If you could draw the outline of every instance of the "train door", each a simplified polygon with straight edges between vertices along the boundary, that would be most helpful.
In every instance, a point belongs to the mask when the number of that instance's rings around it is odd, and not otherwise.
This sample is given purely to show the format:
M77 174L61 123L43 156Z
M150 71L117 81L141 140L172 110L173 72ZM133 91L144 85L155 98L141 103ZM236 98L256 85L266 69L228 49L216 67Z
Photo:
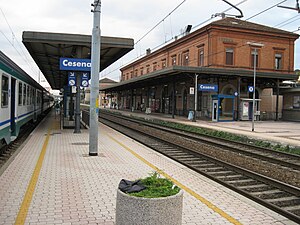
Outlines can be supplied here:
M187 116L188 112L187 107L187 91L188 90L184 89L183 96L183 115L186 116Z
M10 105L11 109L10 114L10 125L11 135L14 136L16 135L16 127L15 116L16 106L15 108L16 100L16 79L12 78L11 79L10 99Z
M35 122L37 119L37 101L36 94L37 90L33 89L33 110L34 114L33 121Z

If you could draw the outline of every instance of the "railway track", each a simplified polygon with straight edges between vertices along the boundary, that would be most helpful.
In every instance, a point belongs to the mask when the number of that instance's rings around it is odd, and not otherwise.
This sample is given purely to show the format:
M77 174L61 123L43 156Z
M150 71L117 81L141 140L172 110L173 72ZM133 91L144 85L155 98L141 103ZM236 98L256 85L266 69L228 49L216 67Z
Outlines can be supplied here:
M263 161L269 162L299 171L300 171L300 156L298 155L291 154L277 151L266 148L259 147L243 143L236 142L223 139L224 138L213 137L206 135L201 135L193 133L177 130L179 129L172 129L157 125L150 122L138 120L133 118L126 117L126 120L135 123L143 124L143 125L162 130L167 132L171 132L175 134L198 142L198 143L202 143L221 148L224 150L230 150L231 152L235 152L242 155L249 156L253 158L256 158ZM121 119L125 116L115 114L111 114L101 110L101 116L113 116Z
M185 143L178 144L173 140L178 139L178 132L172 133L172 131L162 130L162 128L146 127L140 120L138 123L128 119L105 114L101 112L101 121L107 125L157 151L173 159L209 178L247 197L271 209L300 224L300 189L294 186L279 181L238 166L229 163L198 151L191 150L189 145ZM297 160L290 160L288 155L288 161L285 157L280 157L292 164L296 161L293 166L298 164ZM185 136L186 141L196 141ZM161 133L167 133L168 138ZM245 157L250 157L249 151ZM175 136L172 139L171 135ZM286 164L285 166L291 166ZM293 170L297 170L295 167ZM154 131L156 128L157 132Z

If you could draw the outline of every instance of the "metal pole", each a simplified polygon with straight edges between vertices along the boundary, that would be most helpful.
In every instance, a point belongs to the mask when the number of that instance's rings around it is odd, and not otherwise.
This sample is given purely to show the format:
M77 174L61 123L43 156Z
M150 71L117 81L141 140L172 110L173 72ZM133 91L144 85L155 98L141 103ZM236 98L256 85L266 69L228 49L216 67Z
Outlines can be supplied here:
M279 79L277 79L276 92L276 119L274 120L278 121L279 119L279 114L278 116L279 110Z
M92 43L91 50L92 48L91 61L91 84L90 107L90 121L89 142L89 156L98 156L98 117L99 107L97 101L99 94L99 82L100 60L100 35L101 31L100 28L101 0L95 0L93 5L95 9L91 11L94 13L93 23L92 38Z
M75 126L74 133L81 133L80 128L80 81L81 76L80 72L76 72L76 91L75 114ZM76 57L81 58L82 56L82 48L80 45L76 50Z
M198 83L197 85L198 74L195 74L195 91L194 89L195 93L195 98L194 103L195 101L194 109L194 113L193 122L196 122L196 117L197 103L197 97L198 99L197 94L198 94L197 91L198 93L197 89Z
M255 93L256 77L256 60L257 48L254 48L254 53L255 51L254 56L254 75L253 90L253 99L252 114L252 131L254 131L254 123L255 111L254 113L255 107Z

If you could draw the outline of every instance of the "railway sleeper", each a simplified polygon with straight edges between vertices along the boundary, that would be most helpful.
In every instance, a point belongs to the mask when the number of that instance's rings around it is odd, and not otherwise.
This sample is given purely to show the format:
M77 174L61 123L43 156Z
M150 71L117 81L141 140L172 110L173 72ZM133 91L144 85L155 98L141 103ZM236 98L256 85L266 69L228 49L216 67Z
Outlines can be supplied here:
M243 176L244 175L238 174L233 174L235 175L231 175L223 176L225 175L220 176L216 176L216 178L221 180L225 182L237 180L249 179L248 178Z
M241 187L244 186L259 184L259 182L255 180L251 179L244 179L240 180L236 180L228 181L227 183L231 184L232 185Z
M222 167L215 167L211 168L206 168L200 169L201 171L210 172L218 172L223 171L224 173L224 168Z
M271 203L280 207L285 207L289 206L298 205L299 207L300 203L300 199L298 198L299 199L287 200L278 200L277 198L277 201L274 201Z
M207 168L215 168L216 166L216 164L208 162L206 162L195 166L196 169Z
M293 205L295 206L291 206L281 207L282 209L293 213L297 215L300 215L300 205Z
M206 172L210 175L216 176L218 175L221 176L219 175L229 176L237 174L236 173L232 171L224 170L222 171L208 172Z
M273 189L273 190L264 191L252 192L251 194L257 197L261 198L265 200L270 199L281 197L285 197L290 196L290 194L281 190L277 189Z
M243 190L251 193L256 192L262 192L272 190L273 190L275 189L271 186L264 184L257 184L259 185L255 185L247 186L239 187L239 189L243 189Z

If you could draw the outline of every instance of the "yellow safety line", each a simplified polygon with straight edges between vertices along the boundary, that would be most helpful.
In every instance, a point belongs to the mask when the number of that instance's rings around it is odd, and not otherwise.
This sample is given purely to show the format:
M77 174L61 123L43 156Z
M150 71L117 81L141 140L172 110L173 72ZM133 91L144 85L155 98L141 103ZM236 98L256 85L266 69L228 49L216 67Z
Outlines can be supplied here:
M137 158L141 160L142 162L146 164L157 172L170 180L179 187L184 190L191 195L203 203L209 208L213 210L215 212L219 214L233 224L237 225L241 225L241 223L237 220L232 217L225 212L209 201L192 190L178 181L173 178L157 167L152 164L125 145L114 138L112 136L108 135L110 139L111 139L120 145L132 154Z
M17 217L15 223L15 225L23 225L25 222L30 204L34 193L35 189L39 176L44 158L48 144L50 137L50 129L49 129L45 140L39 157L33 173L25 195L21 206Z

